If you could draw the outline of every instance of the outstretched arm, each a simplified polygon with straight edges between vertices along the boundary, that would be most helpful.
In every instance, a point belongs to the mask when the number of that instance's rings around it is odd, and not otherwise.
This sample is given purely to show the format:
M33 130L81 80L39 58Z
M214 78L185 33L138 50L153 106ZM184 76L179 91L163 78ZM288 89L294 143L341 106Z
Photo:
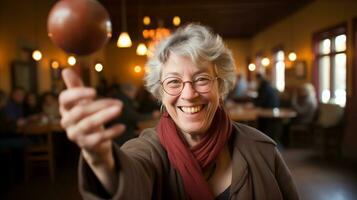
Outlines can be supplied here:
M77 144L80 148L84 159L88 164L103 186L109 194L114 194L117 188L118 176L113 156L112 144L111 140L121 134L125 128L123 125L115 125L106 129L104 128L104 124L110 121L121 113L122 109L122 103L119 101L111 99L107 99L95 100L95 90L92 88L84 87L81 79L77 76L73 70L65 69L62 73L67 89L61 93L59 98L60 108L60 112L62 117L61 122L62 127L66 130L67 136L70 140Z

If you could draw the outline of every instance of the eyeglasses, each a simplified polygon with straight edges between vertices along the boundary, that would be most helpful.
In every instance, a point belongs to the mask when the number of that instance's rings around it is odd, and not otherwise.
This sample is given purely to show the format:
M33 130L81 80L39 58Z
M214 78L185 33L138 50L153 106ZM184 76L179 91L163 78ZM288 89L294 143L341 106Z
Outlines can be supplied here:
M218 77L213 77L206 75L202 75L200 76L196 76L194 80L190 81L186 81L184 82L181 78L175 77L169 77L160 82L162 86L164 91L168 94L173 96L177 96L180 95L184 87L185 83L191 83L191 84L195 90L199 93L206 93L210 91L212 87L214 80L218 79Z

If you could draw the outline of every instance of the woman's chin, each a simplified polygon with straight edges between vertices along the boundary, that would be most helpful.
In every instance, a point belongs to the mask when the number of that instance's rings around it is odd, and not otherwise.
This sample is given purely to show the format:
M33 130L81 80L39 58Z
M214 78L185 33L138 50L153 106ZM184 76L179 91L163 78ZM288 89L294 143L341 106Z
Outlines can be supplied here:
M203 126L202 122L188 122L186 123L182 123L180 127L179 127L182 132L185 133L192 135L197 135L202 134L206 132L207 128Z

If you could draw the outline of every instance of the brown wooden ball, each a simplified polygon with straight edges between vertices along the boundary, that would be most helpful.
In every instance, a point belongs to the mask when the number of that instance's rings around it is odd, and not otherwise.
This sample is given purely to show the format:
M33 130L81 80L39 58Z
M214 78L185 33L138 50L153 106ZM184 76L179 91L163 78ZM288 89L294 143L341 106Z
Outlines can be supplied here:
M61 0L54 5L49 14L48 20L47 22L48 34L54 43L68 53L73 53L79 55L88 55L98 50L103 47L111 36L111 30L112 31L110 18L108 13L104 7L100 3L95 0Z

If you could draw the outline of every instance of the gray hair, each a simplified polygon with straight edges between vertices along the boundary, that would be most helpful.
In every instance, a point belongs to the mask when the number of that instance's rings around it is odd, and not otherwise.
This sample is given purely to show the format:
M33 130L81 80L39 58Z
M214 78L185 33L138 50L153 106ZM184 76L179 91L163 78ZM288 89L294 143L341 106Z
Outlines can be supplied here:
M187 56L191 58L194 63L201 63L207 61L213 63L215 67L214 70L219 78L219 91L221 96L226 97L230 90L234 87L236 79L236 69L231 51L225 46L220 36L214 33L207 27L193 23L181 28L179 28L170 36L159 43L156 47L153 57L149 59L146 65L149 69L149 71L145 77L146 87L149 92L159 100L161 100L162 90L160 84L158 84L161 78L162 68L170 57L170 54L175 54L183 56Z

